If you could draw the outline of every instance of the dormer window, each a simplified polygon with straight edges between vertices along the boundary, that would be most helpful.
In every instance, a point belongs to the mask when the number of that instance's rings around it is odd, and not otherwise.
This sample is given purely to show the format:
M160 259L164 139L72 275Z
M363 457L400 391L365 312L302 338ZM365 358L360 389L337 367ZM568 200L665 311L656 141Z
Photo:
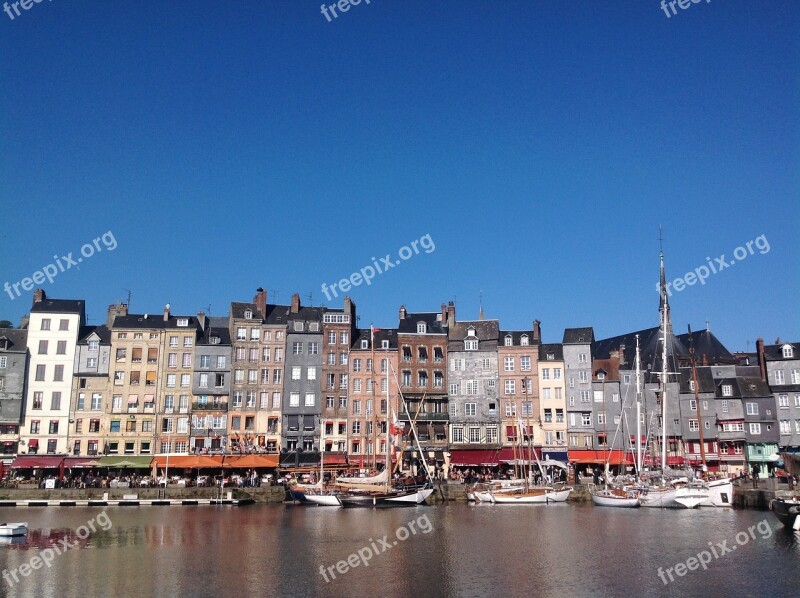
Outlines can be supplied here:
M10 341L7 337L3 337L1 338L0 339L0 347L4 350L8 350Z
M472 337L476 336L476 332L474 327L470 326L467 331L467 335L470 337Z
M368 349L369 347L369 341L365 339L362 339L361 342L361 349Z
M296 321L294 324L294 330L297 332L302 332L304 329L304 322L300 321Z
M427 327L425 323L424 322L420 322L418 323L417 324L417 333L422 334L426 333L427 331Z
M478 348L478 340L476 339L468 339L464 341L464 345L465 351L476 351Z
M522 335L520 339L520 342L521 346L528 346L529 344L529 339L527 335Z
M97 340L92 340L88 341L88 350L92 352L95 352L99 350L99 341Z
M209 340L210 344L219 344L221 339L220 338L218 335L211 335Z
M695 389L695 384L693 380L690 380L689 383L689 389L690 391L694 391Z
M387 340L382 340L381 343L381 348L384 349L388 349L389 347L389 341Z
M513 339L512 335L509 334L508 336L507 334L504 340L504 346L512 346L513 344Z
M248 310L250 309L244 311L244 318L249 320L253 318L253 314L252 310Z
M783 358L793 358L793 349L792 345L787 344L782 347L782 354Z
M554 361L555 360L555 356L554 353L547 353L546 356L546 360L550 361Z
M725 396L732 396L732 385L731 385L726 384L722 385L722 395Z
M187 327L188 325L188 318L179 318L177 321L177 326L180 327Z
M597 372L597 379L602 381L603 380L605 379L605 372L601 371Z

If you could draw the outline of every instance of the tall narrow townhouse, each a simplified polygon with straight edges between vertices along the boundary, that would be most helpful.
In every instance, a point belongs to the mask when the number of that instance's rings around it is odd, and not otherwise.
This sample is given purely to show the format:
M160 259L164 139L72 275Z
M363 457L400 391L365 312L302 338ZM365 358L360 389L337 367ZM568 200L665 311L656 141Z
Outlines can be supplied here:
M774 397L779 429L779 447L781 451L796 453L800 451L800 342L790 343L786 342L765 346L762 338L757 343L758 358L761 371L761 376L769 385Z
M602 461L608 463L616 473L624 473L627 459L626 450L629 444L625 437L627 429L623 416L621 396L620 366L619 351L613 351L609 359L593 359L592 376L592 392L594 436L593 441L594 446L602 452Z
M356 326L356 304L348 297L344 297L342 309L326 309L323 316L322 353L323 358L321 376L324 385L322 389L324 398L320 406L322 425L321 430L324 435L322 449L329 453L337 451L337 455L326 455L324 460L331 465L344 464L347 445L347 411L348 393L353 391L350 361L350 352L353 341L358 332ZM374 408L375 404L372 400L366 408L370 410L369 418L375 418ZM369 449L374 454L374 444L362 444L358 448Z
M198 317L201 334L195 346L193 364L190 446L193 453L218 454L227 446L227 429L230 394L231 364L231 343L227 317L207 317L201 312Z
M264 307L266 318L262 326L262 362L260 391L264 399L264 392L268 401L268 408L263 412L262 417L266 415L267 452L279 452L282 446L282 416L285 375L284 369L285 363L288 316L290 312L290 306L267 304L265 291L263 297L263 306L261 295L257 295L256 302L260 309Z
M31 308L28 332L28 346L30 350L30 361L27 384L24 423L21 431L20 452L25 451L29 454L63 454L67 453L69 410L74 366L75 346L85 324L85 305L83 300L48 299L43 289L36 289L33 294L33 304Z
M530 457L529 448L542 447L544 426L541 417L541 371L538 365L539 361L540 323L536 319L532 330L522 331L500 331L498 352L499 384L498 396L500 400L498 405L501 422L501 441L504 447L503 458L508 460L509 456L523 448L523 454Z
M1 328L0 333L0 448L2 463L9 466L18 451L23 411L28 362L27 340L28 336L28 329L13 329Z
M445 464L445 452L448 446L447 428L449 420L448 399L446 383L447 367L447 333L448 321L455 322L455 305L451 301L447 306L443 305L441 312L409 313L403 305L399 310L398 338L399 366L398 378L402 395L406 402L407 410L402 410L398 417L403 423L415 421L420 448L429 457L433 453L433 460Z
M104 407L111 401L111 387L109 375L111 363L111 333L107 321L107 325L87 327L76 345L75 358L70 410L70 422L71 430L69 444L69 453L75 456L98 456L100 452L104 433L103 424ZM113 320L113 314L120 306L114 305L109 308L109 320ZM153 446L145 444L145 449L150 451Z
M350 386L348 398L350 411L347 419L336 422L348 435L349 441L350 463L366 468L377 468L378 463L385 463L387 429L389 433L389 441L393 442L393 425L403 411L399 399L398 378L395 374L398 367L397 329L358 329L350 352ZM405 459L405 470L415 457L407 434L401 443L396 446L394 461ZM396 430L395 434L399 436L403 430Z
M574 460L572 453L575 452L582 462L592 457L577 452L595 449L595 429L593 421L592 386L592 346L594 336L592 327L565 329L562 342L565 372L567 384L567 401L568 433L570 460ZM596 460L591 458L591 463Z
M228 448L235 453L245 453L255 451L260 444L259 435L265 449L266 433L258 434L257 420L261 420L265 432L267 427L264 415L271 403L265 404L263 410L260 403L262 360L262 324L264 314L256 303L232 302L230 308L229 323L232 348L232 366L231 399L228 418Z
M680 367L680 412L685 460L694 468L701 469L705 458L707 470L711 472L724 471L728 472L732 459L721 460L721 452L728 453L729 440L722 442L718 434L718 422L724 422L732 413L738 413L738 417L742 419L741 401L734 408L730 399L721 399L718 414L716 396L716 387L711 366L699 366L694 373L691 367Z
M447 349L448 371L448 399L450 419L450 465L455 466L479 466L487 461L487 456L501 448L500 433L500 397L498 385L498 356L499 320L458 321L448 318L448 344ZM532 421L529 414L528 425Z
M287 344L282 415L282 446L290 455L285 458L296 465L318 461L319 441L323 369L322 348L323 337L322 326L324 308L301 306L299 294L294 293L287 318ZM347 397L348 380L346 372L333 379L325 378L325 392L335 392ZM349 348L349 337L340 350L346 352Z
M540 405L539 416L544 437L541 450L543 458L556 460L566 463L568 459L567 443L566 386L565 370L562 345L559 343L538 345L538 364L539 400ZM534 332L538 331L535 324Z

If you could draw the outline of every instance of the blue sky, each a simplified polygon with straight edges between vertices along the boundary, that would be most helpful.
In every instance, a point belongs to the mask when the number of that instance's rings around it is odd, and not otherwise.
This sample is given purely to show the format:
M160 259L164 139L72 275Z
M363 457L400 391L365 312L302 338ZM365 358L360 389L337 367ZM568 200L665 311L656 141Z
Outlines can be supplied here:
M13 20L0 12L0 198L5 224L0 240L0 283L14 283L111 230L118 247L96 253L42 285L52 298L85 298L90 322L103 322L107 305L132 293L132 311L156 313L169 301L174 312L225 315L231 300L249 301L260 285L282 304L298 291L307 303L341 306L341 300L326 301L321 289L428 233L436 245L349 292L358 305L361 325L394 326L401 303L413 311L437 311L442 302L456 300L459 319L476 318L481 292L486 315L510 329L529 328L534 317L542 321L544 341L560 342L564 327L593 326L599 338L657 325L658 225L663 225L668 279L674 279L763 235L770 251L759 251L670 298L676 332L706 325L732 350L753 349L755 338L800 340L798 229L800 177L800 5L795 2L714 1L693 4L668 19L656 0L632 2L451 2L371 0L327 22L317 1L159 2L53 0L36 4ZM0 294L0 317L17 322L30 307L30 291L12 300L7 291Z

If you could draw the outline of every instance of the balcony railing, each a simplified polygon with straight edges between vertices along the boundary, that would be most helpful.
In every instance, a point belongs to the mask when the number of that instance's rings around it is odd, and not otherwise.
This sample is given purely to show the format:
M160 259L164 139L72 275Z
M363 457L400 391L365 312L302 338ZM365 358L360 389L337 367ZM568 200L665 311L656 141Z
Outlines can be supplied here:
M192 402L192 409L195 410L223 411L228 411L228 403L216 402Z
M398 416L401 421L408 421L416 419L417 422L430 421L449 421L449 414L446 412L429 412L416 414L412 412L409 420L408 414L402 413Z

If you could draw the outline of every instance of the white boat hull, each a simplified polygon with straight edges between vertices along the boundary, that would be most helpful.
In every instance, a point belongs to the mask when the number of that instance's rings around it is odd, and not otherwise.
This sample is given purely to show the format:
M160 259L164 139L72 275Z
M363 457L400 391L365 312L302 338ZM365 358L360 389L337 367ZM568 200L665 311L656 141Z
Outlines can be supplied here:
M544 504L552 502L565 502L573 490L571 489L555 490L541 494L524 494L498 493L491 495L492 502L498 504Z
M677 490L675 501L682 507L691 509L699 506L710 499L710 491L706 488L681 488Z
M0 537L8 537L23 536L27 534L28 528L28 522L19 522L17 523L6 523L0 524Z
M386 502L397 503L405 503L422 504L433 493L434 489L432 488L424 488L426 489L421 489L414 493L386 499Z
M341 502L337 495L318 495L306 493L305 497L308 502L322 506L328 506L341 507Z
M475 491L474 494L475 500L479 502L484 502L489 503L493 502L492 498L492 494L488 491Z
M661 490L651 489L647 492L640 495L639 499L641 507L658 508L678 508L681 506L676 502L677 490L673 488L671 489Z
M592 493L592 499L595 505L607 507L628 508L635 508L640 506L639 500L638 496L616 496L605 494Z
M733 491L733 484L730 480L724 479L722 480L714 480L707 482L709 493L709 499L701 504L701 506L724 507L732 507Z

